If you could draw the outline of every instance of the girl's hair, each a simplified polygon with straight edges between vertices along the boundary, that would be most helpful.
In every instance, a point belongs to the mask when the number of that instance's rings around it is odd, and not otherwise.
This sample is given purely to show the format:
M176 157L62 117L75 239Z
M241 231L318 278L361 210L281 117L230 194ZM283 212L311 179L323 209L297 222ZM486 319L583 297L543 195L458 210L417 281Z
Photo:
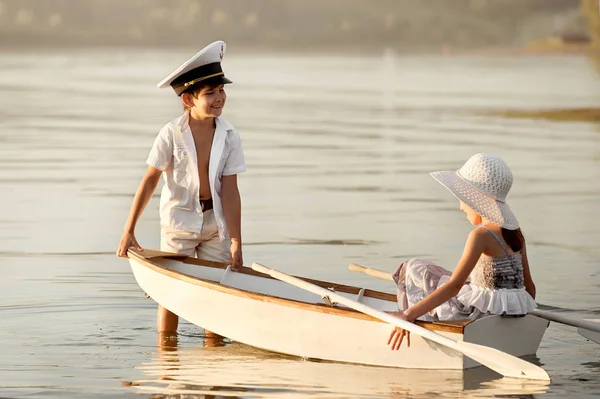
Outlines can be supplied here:
M519 252L523 248L525 240L520 228L515 230L509 230L502 227L502 234L503 238L512 250L514 252Z

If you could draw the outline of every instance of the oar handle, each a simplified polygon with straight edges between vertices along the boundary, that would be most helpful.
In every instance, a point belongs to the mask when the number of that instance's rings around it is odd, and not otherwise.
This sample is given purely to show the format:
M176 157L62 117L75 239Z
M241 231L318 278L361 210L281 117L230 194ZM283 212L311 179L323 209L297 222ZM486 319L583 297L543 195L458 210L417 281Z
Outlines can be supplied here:
M392 274L377 269L367 268L363 266L353 263L349 263L349 270L362 273L378 278L390 281L394 281Z
M300 278L286 274L258 263L254 262L251 267L255 271L269 275L274 278L295 286L323 297L327 296L342 304L369 315L392 324L446 346L456 349L457 341L445 336L441 335L434 331L426 329L413 323L398 318L385 312L372 308L362 303L357 302L352 299L342 296L335 292L308 282Z
M251 266L252 269L259 272L266 274L270 274L271 270L271 269L261 264L254 262Z

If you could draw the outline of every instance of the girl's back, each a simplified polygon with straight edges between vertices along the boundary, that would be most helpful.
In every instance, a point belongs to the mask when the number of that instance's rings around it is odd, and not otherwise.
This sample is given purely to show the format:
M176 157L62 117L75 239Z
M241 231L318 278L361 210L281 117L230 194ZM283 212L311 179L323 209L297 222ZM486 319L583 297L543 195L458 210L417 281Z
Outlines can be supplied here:
M508 246L500 233L494 231L495 229L482 225L477 228L485 230L483 236L486 241L486 250L480 257L470 276L471 284L487 290L510 289L512 290L524 288L524 280L522 248L517 252L512 251Z

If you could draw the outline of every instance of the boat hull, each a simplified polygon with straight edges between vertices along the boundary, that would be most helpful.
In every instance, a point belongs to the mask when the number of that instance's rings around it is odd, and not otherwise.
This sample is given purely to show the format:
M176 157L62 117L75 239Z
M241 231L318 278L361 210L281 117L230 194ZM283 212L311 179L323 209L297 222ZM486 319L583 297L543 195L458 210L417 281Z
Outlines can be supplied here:
M479 366L479 364L457 352L415 335L411 336L410 349L403 345L399 351L391 351L386 343L392 329L390 325L346 308L326 306L319 296L260 276L242 274L225 270L186 264L173 260L159 264L137 257L129 257L133 273L140 287L157 302L174 313L196 325L236 341L266 350L304 358L390 367L427 369L465 369ZM438 332L455 340L462 340L493 347L517 356L530 355L536 352L548 323L540 318L530 315L518 318L487 317L467 324L462 333L450 330ZM395 302L364 298L374 301L381 310L395 310Z

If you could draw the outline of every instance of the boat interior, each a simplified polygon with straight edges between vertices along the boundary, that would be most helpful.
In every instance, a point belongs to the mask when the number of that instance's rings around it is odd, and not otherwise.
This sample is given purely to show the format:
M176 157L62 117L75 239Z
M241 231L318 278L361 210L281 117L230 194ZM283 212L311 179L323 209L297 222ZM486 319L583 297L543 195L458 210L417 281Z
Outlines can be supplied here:
M341 304L333 302L327 297L322 298L315 294L255 271L248 267L244 267L234 272L227 264L180 255L150 250L145 250L141 252L130 250L129 255L148 265L158 266L162 272L176 278L183 276L201 281L215 283L225 287L230 287L244 292L292 302L296 305L303 304L322 307L321 311L343 315L361 315L373 319ZM297 277L305 281L336 292L336 293L381 311L397 311L396 295L391 293L311 279L303 277ZM429 329L460 333L471 320L459 320L439 322L416 322L420 325Z

